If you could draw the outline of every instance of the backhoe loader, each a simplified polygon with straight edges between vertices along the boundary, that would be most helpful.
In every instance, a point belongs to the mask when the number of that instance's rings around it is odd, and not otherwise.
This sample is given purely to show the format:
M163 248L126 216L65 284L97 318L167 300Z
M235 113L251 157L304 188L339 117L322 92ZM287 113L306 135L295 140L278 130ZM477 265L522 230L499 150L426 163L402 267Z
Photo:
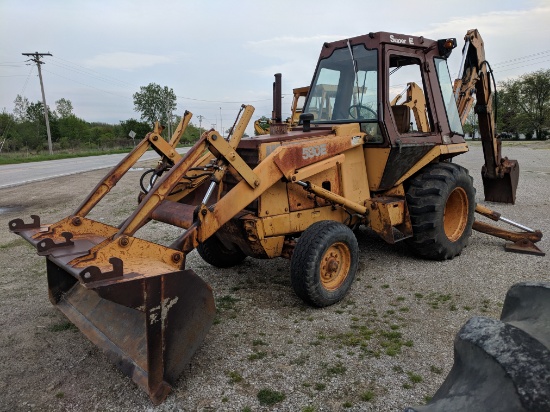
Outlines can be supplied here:
M320 308L340 301L351 287L358 265L359 249L352 229L364 224L389 244L404 240L419 257L437 260L451 259L461 253L471 233L476 206L475 190L467 170L449 160L468 151L446 61L456 43L456 39L435 40L393 33L379 32L323 44L298 126L291 127L281 119L281 75L275 75L273 116L269 135L242 138L255 108L244 104L227 139L215 130L206 131L184 157L174 150L193 114L185 112L169 143L161 137L159 124L97 185L72 214L56 223L43 225L36 214L28 224L21 218L9 222L9 229L29 241L46 260L50 300L125 373L147 392L154 403L161 403L203 339L214 319L215 307L212 289L185 265L186 257L195 247L206 262L218 267L232 267L248 256L259 258L289 257L291 283L296 294L307 303ZM139 203L132 214L115 227L91 219L86 216L150 147L162 157L148 181L142 182ZM409 105L392 104L393 92L414 80L425 102L425 123L411 130ZM153 220L184 229L168 248L134 236L136 231ZM490 163L484 185L509 186L509 170ZM535 243L543 234L525 227L519 234L502 233L518 243ZM486 139L497 147L493 127ZM486 208L485 214L496 220L503 218ZM490 104L486 105L487 117L492 120ZM507 193L516 192L513 184Z

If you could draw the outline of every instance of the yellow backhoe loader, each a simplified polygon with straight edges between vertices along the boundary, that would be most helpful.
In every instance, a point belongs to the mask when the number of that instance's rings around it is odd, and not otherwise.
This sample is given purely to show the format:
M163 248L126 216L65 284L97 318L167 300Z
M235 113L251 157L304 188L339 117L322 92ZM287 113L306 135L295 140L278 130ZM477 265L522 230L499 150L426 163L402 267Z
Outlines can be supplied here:
M116 167L103 178L75 211L57 223L43 224L35 214L30 223L18 218L9 222L9 229L29 241L46 260L50 300L95 344L99 346L117 366L147 392L154 403L161 403L212 325L215 309L212 289L191 270L185 268L186 257L195 247L206 262L222 268L237 265L246 257L291 259L291 283L296 294L307 303L321 308L340 301L351 287L358 265L358 244L352 229L361 224L371 229L387 242L405 241L419 257L438 260L451 259L461 253L471 233L476 206L474 186L467 170L449 160L468 151L446 61L457 41L453 39L434 40L395 33L379 32L324 44L297 127L281 122L281 76L275 76L273 117L269 135L242 138L255 108L243 105L231 134L225 139L217 130L206 131L183 158L174 150L192 115L186 111L169 143L161 138L158 124ZM139 203L133 213L115 227L87 218L88 214L150 147L162 157L149 182L142 182ZM426 122L415 130L410 128L410 106L392 104L389 87L393 78L398 85L414 81L425 102ZM152 221L160 221L186 230L167 248L135 236L137 230ZM488 162L486 185L505 188L508 194L515 192L509 170ZM536 253L533 245L543 234L524 227L520 233L502 231L501 235L516 241L515 249ZM489 218L504 220L496 213L486 208L482 210ZM485 138L498 147L492 126ZM483 109L491 121L491 105Z

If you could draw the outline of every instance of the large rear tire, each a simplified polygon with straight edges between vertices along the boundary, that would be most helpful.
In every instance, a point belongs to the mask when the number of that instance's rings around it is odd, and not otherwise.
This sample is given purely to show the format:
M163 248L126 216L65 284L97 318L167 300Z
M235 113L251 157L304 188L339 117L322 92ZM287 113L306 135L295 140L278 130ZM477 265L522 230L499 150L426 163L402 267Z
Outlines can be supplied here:
M241 263L247 256L236 246L231 249L227 248L215 235L213 235L198 246L197 251L204 261L216 267L223 268L227 268L235 266Z
M475 189L473 185L473 180L466 169L456 164L444 162L427 166L418 174L409 181L406 187L406 196L413 229L413 236L405 241L409 247L418 255L424 258L436 260L451 259L460 254L466 245L471 234L475 209Z
M321 221L315 223L305 230L299 239L293 253L291 261L291 279L293 288L297 296L310 305L322 307L328 306L338 302L344 297L350 288L356 273L358 265L358 243L351 229L341 223L334 221Z

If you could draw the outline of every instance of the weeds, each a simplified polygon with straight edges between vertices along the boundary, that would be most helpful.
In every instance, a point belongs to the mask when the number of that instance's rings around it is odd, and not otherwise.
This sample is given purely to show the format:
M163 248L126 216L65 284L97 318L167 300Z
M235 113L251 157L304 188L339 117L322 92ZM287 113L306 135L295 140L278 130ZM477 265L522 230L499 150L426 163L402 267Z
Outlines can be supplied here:
M262 359L266 357L267 356L267 352L256 352L248 356L248 360L252 361Z
M233 384L242 382L243 378L238 372L234 371L230 371L226 373L229 378L229 383Z
M333 366L323 365L325 372L326 376L329 377L346 374L345 373L347 369L341 362L338 362L337 364Z
M267 388L263 388L257 393L257 397L261 405L270 406L282 401L287 397L284 393L273 390Z
M326 384L322 383L316 383L314 387L315 390L317 391L321 391L325 389L326 388Z
M241 300L237 298L235 298L229 295L226 295L221 297L216 300L216 304L218 311L235 309L235 304Z
M78 329L74 324L68 321L64 322L63 322L49 326L48 329L51 332L58 332L70 330L73 331L77 331Z

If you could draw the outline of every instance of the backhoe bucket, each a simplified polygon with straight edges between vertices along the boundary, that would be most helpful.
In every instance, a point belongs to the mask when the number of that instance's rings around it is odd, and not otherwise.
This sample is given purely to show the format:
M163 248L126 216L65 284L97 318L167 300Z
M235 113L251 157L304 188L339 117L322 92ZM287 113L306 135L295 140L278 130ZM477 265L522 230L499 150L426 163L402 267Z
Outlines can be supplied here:
M37 224L25 225L19 220L10 222L10 228L36 247L39 254L47 257L47 277L50 301L73 323L125 374L147 392L153 403L158 404L165 399L177 379L203 341L213 322L215 314L215 305L211 288L191 270L178 270L185 257L181 252L134 237L113 240L105 236L117 229L81 217L73 233L61 232L39 226L39 217L33 217ZM67 227L71 220L58 222L57 227ZM89 233L104 231L104 236Z
M482 177L484 189L485 200L491 202L515 204L516 193L519 177L519 163L515 160L510 160L506 158L502 160L502 170L504 170L502 177L489 177L484 166L482 169Z

